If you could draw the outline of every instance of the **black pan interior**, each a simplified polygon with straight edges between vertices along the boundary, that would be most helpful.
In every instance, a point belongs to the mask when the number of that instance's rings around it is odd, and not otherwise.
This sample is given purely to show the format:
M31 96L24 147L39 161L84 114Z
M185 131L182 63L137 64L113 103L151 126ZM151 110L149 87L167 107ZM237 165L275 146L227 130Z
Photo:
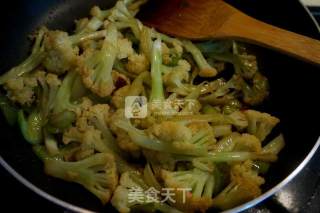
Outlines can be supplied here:
M261 69L270 80L271 88L271 96L260 109L264 110L277 116L282 120L279 128L285 135L287 146L281 154L278 162L272 166L263 190L270 189L290 174L307 155L319 137L320 129L319 120L320 116L319 91L320 69L269 50L257 48L259 56L259 64ZM2 10L0 24L2 30L0 34L0 71L4 72L12 66L18 63L27 56L30 45L27 36L38 27L44 24L53 29L72 30L74 20L88 15L89 8L96 4L105 7L109 7L116 1L100 0L15 0L10 0ZM36 186L54 196L75 205L97 211L107 210L111 211L110 207L102 207L98 200L80 186L48 177L43 174L41 163L32 152L31 147L25 142L17 129L8 126L2 116L0 116L0 124L1 138L0 155L20 174ZM229 2L243 11L261 20L292 31L319 39L319 33L308 15L298 1L290 0L234 0Z

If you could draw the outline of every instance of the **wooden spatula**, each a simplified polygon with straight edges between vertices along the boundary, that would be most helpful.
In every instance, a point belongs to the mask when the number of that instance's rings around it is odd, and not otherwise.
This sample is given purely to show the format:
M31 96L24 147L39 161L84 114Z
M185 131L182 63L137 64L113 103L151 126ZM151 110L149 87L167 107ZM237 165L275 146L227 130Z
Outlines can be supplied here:
M156 2L156 9L146 11L142 11L141 19L147 25L153 27L159 31L170 35L194 40L215 39L233 39L245 41L274 49L306 61L320 65L320 41L275 27L255 19L245 14L221 0L149 0Z

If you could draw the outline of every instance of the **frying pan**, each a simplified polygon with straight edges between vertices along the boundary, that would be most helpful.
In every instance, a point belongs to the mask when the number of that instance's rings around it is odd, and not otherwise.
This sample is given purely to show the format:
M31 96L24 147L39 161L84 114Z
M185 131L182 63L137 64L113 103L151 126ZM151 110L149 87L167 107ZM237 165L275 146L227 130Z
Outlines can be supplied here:
M279 160L271 166L270 170L266 177L266 182L263 186L264 194L252 201L231 210L240 211L248 208L260 202L278 191L296 175L308 162L320 144L319 134L320 130L320 120L319 87L320 75L319 68L266 49L256 48L258 56L260 69L270 79L271 96L258 110L266 111L280 118L282 122L275 132L282 131L286 140L286 146L279 156ZM108 0L10 0L2 2L2 8L0 24L2 30L0 34L0 71L4 72L27 56L31 44L27 38L36 28L44 24L51 29L61 29L71 31L75 19L86 16L93 5L99 5L104 8L111 7L115 1ZM43 172L42 164L33 153L30 145L26 143L17 128L9 127L1 115L0 120L1 143L0 148L0 164L22 183L41 196L67 209L75 211L101 211L110 212L114 210L108 205L103 207L96 198L79 185L66 182L46 176ZM297 0L233 0L231 4L250 15L268 23L302 34L319 39L319 30L304 8Z

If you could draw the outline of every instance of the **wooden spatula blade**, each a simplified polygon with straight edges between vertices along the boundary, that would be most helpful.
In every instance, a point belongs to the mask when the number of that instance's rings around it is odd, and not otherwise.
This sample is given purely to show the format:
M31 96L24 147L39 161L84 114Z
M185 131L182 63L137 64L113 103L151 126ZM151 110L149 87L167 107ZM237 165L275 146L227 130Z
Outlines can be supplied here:
M143 8L139 17L146 25L154 28L159 31L173 36L195 40L204 39L236 39L256 44L273 49L309 62L320 65L320 41L272 26L257 20L245 14L221 0L149 0L147 7Z
M208 37L208 33L212 36L213 33L212 28L219 28L228 18L225 14L233 14L233 10L230 6L226 8L221 0L152 0L147 5L147 7L143 8L138 18L142 20L147 26L155 28L164 33L174 36L192 39L203 39ZM216 21L207 22L211 19ZM222 18L216 19L217 16ZM215 7L215 10L211 9Z

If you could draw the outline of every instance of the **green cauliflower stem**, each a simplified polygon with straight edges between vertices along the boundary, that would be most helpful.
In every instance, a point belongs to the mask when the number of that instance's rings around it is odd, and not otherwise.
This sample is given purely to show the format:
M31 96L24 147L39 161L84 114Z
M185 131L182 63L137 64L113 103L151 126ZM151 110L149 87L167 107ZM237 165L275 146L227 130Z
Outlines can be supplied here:
M140 156L141 154L141 148L137 144L133 142L127 132L121 128L118 127L115 123L118 121L126 120L125 115L124 109L119 109L114 112L109 120L109 124L111 132L116 135L116 140L118 145L123 152L128 153L134 157L136 158Z
M190 52L192 55L199 68L199 76L204 77L213 77L217 75L217 71L215 68L208 64L208 63L204 57L201 52L197 47L197 46L192 43L191 41L185 40L183 41L183 45L187 52Z
M248 160L258 160L266 162L274 162L278 160L277 155L270 153L260 153L244 151L233 151L229 152L212 152L208 153L207 157L200 157L195 159L199 162L211 162L215 163L228 162L242 162Z
M57 147L58 143L57 139L51 135L50 136L46 135L44 141L45 139L45 145L37 144L33 146L33 150L39 159L43 161L47 159L59 160L72 161L74 160L74 153L80 148L75 144L74 143L61 147Z
M276 137L262 148L262 152L265 153L269 153L273 154L278 155L279 152L283 149L285 145L285 141L283 136L281 133L280 135Z
M105 148L105 151L109 152L113 154L115 158L117 163L117 167L120 173L124 172L125 171L129 171L134 170L134 167L127 162L127 157L120 149L116 144L116 140L112 134L108 124L110 115L109 111L110 107L106 104L98 104L88 108L77 121L77 125L82 126L81 128L86 129L85 126L88 125L93 126L102 133L102 137L104 144ZM85 123L87 124L82 124Z
M140 35L140 49L148 59L150 61L151 61L152 55L153 42L152 39L152 33L153 33L151 29L145 26L143 26Z
M107 34L105 39L101 50L95 51L84 58L81 64L78 68L79 72L82 77L84 85L89 89L96 94L101 97L105 97L110 95L115 88L112 77L112 70L115 60L117 53L117 46L116 48L118 34L116 29L114 25L110 24L107 30Z
M128 9L125 2L120 0L121 1L117 1L116 5L111 9L110 14L108 18L108 20L116 24L117 28L120 30L127 28L130 28L132 31L135 37L139 39L141 30L140 24L137 19L135 19L133 15Z
M240 151L244 151L255 152L259 153L262 151L261 144L260 140L254 136L246 133L241 134L237 133L234 132L218 141L218 142L215 147L215 151L220 152Z
M56 75L48 73L46 76L44 72L38 72L37 79L40 85L38 97L38 102L36 107L29 113L26 118L25 113L22 109L18 113L18 123L20 127L22 133L25 139L32 144L38 144L42 141L43 137L43 128L47 123L49 119L49 114L53 107L54 101L59 87L61 82Z
M221 137L226 136L232 133L232 126L227 124L225 125L216 125L212 127L213 129L213 130L215 137Z
M77 162L66 162L58 160L50 159L44 159L45 173L54 177L62 179L66 181L74 182L80 184L92 193L99 198L102 203L105 204L111 199L111 196L116 187L118 183L118 177L114 158L111 154L99 153Z
M17 119L17 115L18 111L17 107L12 103L11 103L9 99L0 93L0 109L9 125L12 126L16 123Z
M47 29L43 28L41 28L36 35L35 41L34 44L31 55L25 60L17 66L16 66L12 68L7 72L0 76L0 85L1 85L5 84L8 80L17 78L25 74L30 72L40 65L42 61L46 55L44 49L43 42L43 38Z
M132 141L139 146L148 149L176 154L180 154L196 156L202 156L207 154L208 147L206 146L209 139L206 134L202 134L200 138L194 137L189 141L176 141L166 142L158 139L154 137L150 137L146 132L135 127L128 121L118 120L113 122L119 129L125 130L130 137Z
M244 113L240 111L236 111L229 115L224 115L220 113L203 114L189 115L179 115L172 118L169 120L175 121L186 122L190 123L195 122L208 122L213 125L220 125L231 124L236 127L240 129L245 129L248 125L248 121Z
M82 111L86 109L92 105L92 101L88 97L84 97L80 95L85 88L84 87L81 81L81 77L77 74L79 73L69 71L63 80L52 103L52 110L49 116L48 127L49 131L53 133L63 132L63 130L68 129L75 121L77 117L81 115ZM72 97L78 97L75 99Z
M68 73L62 82L62 83L57 93L55 102L54 104L53 113L56 114L70 109L71 111L74 110L76 104L72 103L71 99L72 93L73 84L78 76L76 72L68 72Z
M164 93L163 86L161 66L162 64L161 45L161 41L162 40L158 39L153 43L152 57L151 68L151 84L152 84L150 97L150 101L162 101L166 98L164 98Z
M112 10L103 10L99 7L98 6L94 6L90 11L90 14L94 17L99 18L97 19L103 20L105 19L110 15L111 11Z
M252 161L246 161L245 163L236 165L232 167L231 172L231 183L221 192L213 199L213 206L218 208L224 210L231 208L248 201L257 197L261 194L260 185L264 184L264 179L257 174L252 168Z
M37 144L41 143L42 139L42 122L40 114L36 111L34 111L26 118L23 110L19 110L17 118L20 129L22 134L26 141L30 143L31 144Z

